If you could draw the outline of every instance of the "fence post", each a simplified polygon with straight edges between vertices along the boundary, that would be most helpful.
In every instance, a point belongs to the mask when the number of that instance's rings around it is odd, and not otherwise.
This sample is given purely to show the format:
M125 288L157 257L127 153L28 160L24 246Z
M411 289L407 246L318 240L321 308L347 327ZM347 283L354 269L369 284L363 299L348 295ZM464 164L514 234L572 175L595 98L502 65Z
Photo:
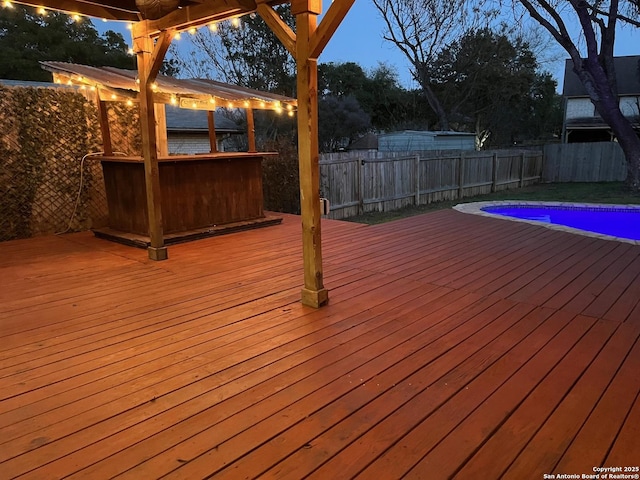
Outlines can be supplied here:
M520 179L519 186L521 189L524 185L524 181L525 161L525 152L521 152L520 172Z
M358 158L357 160L358 190L357 194L358 198L357 197L358 203L358 214L361 215L364 213L364 180L363 169L365 161L363 158Z
M464 165L464 156L463 152L461 152L459 157L458 166L458 189L459 199L462 199L464 195L464 177L463 173Z
M492 156L492 179L491 192L495 193L497 189L497 185L498 165L498 153L494 152Z
M420 164L420 157L417 153L415 156L414 170L415 190L415 198L414 202L415 206L420 205L420 171L421 173Z

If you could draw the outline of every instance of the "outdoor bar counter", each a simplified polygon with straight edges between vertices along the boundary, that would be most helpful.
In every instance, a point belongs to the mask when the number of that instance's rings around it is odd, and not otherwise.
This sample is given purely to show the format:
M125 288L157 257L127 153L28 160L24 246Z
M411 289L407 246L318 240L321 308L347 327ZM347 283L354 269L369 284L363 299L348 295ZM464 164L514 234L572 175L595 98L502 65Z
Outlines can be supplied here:
M174 243L236 230L280 223L281 219L276 217L266 217L263 210L262 157L278 155L274 153L221 152L192 155L176 155L160 157L158 161L163 229L167 243ZM148 244L148 221L143 157L117 156L99 156L102 164L109 214L108 218L109 228L94 229L96 236L144 247Z

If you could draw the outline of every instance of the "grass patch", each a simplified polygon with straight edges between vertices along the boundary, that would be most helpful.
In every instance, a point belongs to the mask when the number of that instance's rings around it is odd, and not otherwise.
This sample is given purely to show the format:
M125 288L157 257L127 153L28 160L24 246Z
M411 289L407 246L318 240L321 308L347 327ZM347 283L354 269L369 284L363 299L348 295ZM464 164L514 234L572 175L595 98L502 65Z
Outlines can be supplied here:
M348 221L370 224L378 224L428 212L452 207L461 203L502 200L551 201L585 203L620 204L640 204L640 195L630 192L622 182L601 182L599 183L563 183L541 184L472 197L466 197L461 200L438 202L416 207L412 206L398 210L386 212L374 212L344 219Z

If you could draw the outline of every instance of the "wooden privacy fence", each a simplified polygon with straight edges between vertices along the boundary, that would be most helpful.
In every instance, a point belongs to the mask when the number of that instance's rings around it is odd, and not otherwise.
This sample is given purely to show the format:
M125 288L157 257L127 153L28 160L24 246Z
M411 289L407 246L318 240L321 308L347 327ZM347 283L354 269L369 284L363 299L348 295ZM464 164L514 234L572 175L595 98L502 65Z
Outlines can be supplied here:
M339 219L375 211L388 211L412 205L418 205L445 200L454 200L531 184L540 181L543 167L543 155L541 151L511 151L457 152L351 152L322 155L320 161L321 195L329 199L331 206L330 218Z
M619 144L615 142L592 142L586 143L552 144L544 146L545 162L542 181L549 182L585 182L622 181L626 179L627 171L627 164L622 150Z

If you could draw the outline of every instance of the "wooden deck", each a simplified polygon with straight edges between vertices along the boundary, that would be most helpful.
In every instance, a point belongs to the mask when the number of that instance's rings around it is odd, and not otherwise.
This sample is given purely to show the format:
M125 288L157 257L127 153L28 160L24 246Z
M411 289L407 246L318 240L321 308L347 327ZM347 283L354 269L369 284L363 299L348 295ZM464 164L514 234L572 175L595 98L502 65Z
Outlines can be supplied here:
M170 261L155 263L146 259L146 252L97 239L87 233L0 243L0 478L239 479L343 479L355 477L382 479L542 479L544 474L593 474L593 467L637 466L640 462L640 248L497 219L477 217L447 210L377 226L323 221L325 277L331 304L317 311L298 303L302 279L299 217L286 216L282 225L170 247Z

